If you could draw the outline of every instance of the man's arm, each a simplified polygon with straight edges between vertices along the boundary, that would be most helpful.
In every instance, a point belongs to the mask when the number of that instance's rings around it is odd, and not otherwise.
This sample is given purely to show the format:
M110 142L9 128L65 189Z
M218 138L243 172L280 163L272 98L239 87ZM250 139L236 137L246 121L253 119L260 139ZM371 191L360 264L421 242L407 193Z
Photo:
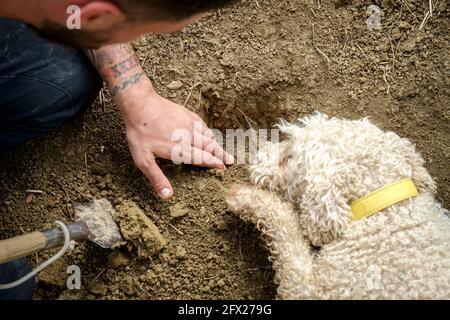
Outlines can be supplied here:
M110 90L112 96L115 97L119 92L124 90L140 81L146 75L141 67L133 49L128 43L108 46L97 50L86 50L87 54L101 75Z
M170 183L161 170L156 162L156 158L171 159L171 155L174 148L179 148L179 141L172 141L172 135L176 129L186 133L181 140L187 142L182 147L181 153L190 157L183 156L183 162L214 168L225 168L225 164L231 164L234 160L216 142L213 135L199 116L191 112L185 108L162 97L157 94L141 66L130 44L118 44L101 48L97 50L89 50L87 54L105 81L117 105L126 125L126 132L130 150L136 165L149 179L154 188L163 199L170 199L173 194L173 189Z

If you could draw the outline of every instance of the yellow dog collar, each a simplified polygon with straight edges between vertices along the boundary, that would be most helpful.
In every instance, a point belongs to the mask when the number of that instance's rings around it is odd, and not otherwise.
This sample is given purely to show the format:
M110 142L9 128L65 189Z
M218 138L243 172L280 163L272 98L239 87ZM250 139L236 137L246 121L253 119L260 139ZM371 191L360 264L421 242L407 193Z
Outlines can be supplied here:
M357 200L351 204L351 211L352 211L354 220L358 220L362 218L383 210L406 199L416 196L418 192L414 183L410 177L387 185Z

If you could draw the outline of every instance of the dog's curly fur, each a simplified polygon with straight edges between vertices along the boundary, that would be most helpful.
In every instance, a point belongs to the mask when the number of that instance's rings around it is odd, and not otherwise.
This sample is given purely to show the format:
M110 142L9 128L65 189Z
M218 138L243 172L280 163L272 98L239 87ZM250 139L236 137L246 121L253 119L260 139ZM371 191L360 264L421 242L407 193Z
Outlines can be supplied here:
M424 166L424 161L409 140L401 138L393 132L384 132L365 119L354 121L331 118L317 113L294 124L283 122L278 127L287 135L287 139L279 144L270 144L258 154L258 163L250 167L250 180L255 186L235 186L230 190L227 201L230 209L258 226L263 233L271 249L271 259L274 265L279 299L450 299L450 220L447 212L434 198L436 185ZM352 219L350 203L383 186L404 178L412 178L419 191L418 195L358 221Z

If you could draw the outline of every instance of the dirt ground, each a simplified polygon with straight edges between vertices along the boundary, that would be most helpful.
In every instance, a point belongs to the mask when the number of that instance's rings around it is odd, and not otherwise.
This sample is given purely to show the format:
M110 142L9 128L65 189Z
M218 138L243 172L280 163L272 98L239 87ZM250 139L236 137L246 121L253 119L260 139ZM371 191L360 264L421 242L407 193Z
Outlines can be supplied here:
M418 30L428 9L428 1L384 1L246 0L233 7L205 17L200 22L172 35L148 35L135 42L135 47L148 74L161 94L201 114L210 126L219 129L254 126L268 128L281 117L292 120L318 110L329 115L352 118L370 117L377 125L412 140L427 161L427 168L438 183L438 199L450 208L450 98L449 75L450 7L440 0L430 19ZM227 186L246 179L246 166L235 166L224 172L160 162L173 184L177 196L168 204L159 200L144 177L134 166L128 151L120 116L104 90L96 103L77 119L63 128L0 159L0 237L5 238L29 231L50 227L56 219L71 222L74 204L94 198L108 197L115 205L133 202L152 220L168 243L161 253L143 258L133 249L102 250L89 243L78 244L64 259L38 276L36 299L74 298L99 299L271 299L276 297L268 253L256 230L228 213L224 201ZM82 273L82 291L65 291L66 267L72 264L79 265ZM366 9L372 3L382 8L382 30L369 32L366 23ZM26 199L26 189L42 189L46 193ZM30 258L33 264L44 260L50 253L41 253ZM167 88L172 81L183 81L183 87L175 90Z

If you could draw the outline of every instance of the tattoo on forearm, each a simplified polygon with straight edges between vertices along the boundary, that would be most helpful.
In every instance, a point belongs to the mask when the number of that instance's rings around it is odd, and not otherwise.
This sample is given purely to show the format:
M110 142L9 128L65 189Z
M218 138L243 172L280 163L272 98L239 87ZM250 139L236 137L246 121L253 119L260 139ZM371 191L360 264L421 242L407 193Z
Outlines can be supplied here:
M145 74L140 67L139 61L135 54L134 50L130 44L120 44L102 48L95 50L86 50L86 53L105 81L110 89L110 93L114 98L118 93L139 82Z
M113 97L117 95L119 92L124 90L130 86L139 82L144 75L145 75L144 72L140 72L125 80L122 84L118 86L114 86L114 87L110 89L110 92Z
M115 78L117 78L121 76L139 66L139 62L135 55L132 56L117 64L111 67L110 68Z
M118 63L111 66L107 64L102 64L97 66L97 68L104 79L109 80L113 80L119 78L128 72L132 71L140 66L138 60L135 56L131 56Z
M104 49L94 50L86 50L86 53L103 78L107 81L116 79L133 70L139 67L139 61L134 52L133 48L128 44L121 44L116 46L113 50L108 51Z

